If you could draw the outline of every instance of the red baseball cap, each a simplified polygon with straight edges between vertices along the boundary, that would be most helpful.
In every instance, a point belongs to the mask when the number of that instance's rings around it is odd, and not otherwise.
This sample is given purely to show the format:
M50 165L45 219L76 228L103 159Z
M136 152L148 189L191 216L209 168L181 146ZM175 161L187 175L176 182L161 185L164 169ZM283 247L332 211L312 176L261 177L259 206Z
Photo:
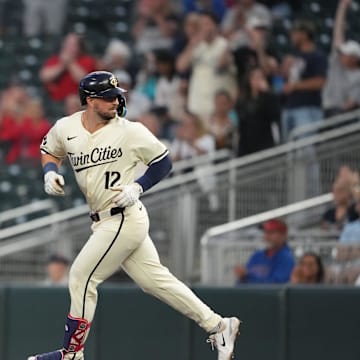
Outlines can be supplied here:
M264 223L263 222L262 229L265 231L277 231L282 233L286 233L288 228L285 222L279 219L273 219L269 220Z

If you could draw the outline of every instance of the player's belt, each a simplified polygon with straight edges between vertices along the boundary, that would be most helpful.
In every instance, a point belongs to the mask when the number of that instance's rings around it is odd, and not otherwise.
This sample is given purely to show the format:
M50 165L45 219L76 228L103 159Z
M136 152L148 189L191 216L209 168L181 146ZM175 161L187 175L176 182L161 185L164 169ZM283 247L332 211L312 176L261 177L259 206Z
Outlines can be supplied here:
M90 216L91 220L95 222L99 222L99 221L118 214L122 212L123 212L124 208L118 207L114 207L100 212L94 211L90 212Z

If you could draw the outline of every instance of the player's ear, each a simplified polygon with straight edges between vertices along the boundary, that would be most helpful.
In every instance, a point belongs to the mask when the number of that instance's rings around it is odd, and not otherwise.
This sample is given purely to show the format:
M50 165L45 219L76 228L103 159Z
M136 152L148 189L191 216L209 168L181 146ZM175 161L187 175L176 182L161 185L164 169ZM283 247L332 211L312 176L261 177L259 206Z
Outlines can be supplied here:
M86 98L87 105L89 105L93 103L93 98L89 96L87 97Z

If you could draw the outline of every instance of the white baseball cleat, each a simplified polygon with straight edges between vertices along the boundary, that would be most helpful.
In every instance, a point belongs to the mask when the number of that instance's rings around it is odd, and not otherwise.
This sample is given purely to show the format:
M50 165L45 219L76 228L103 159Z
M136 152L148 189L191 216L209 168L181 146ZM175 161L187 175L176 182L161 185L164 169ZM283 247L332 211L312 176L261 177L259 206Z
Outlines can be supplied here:
M234 353L233 355L234 349L235 341L237 337L240 333L239 334L239 329L241 322L238 318L234 317L229 318L223 318L223 324L222 328L219 332L210 335L208 341L211 345L212 349L217 348L218 352L218 360L230 360L234 358Z
M69 353L65 351L62 349L63 350L58 350L53 352L37 355L28 357L28 359L26 360L84 360L84 356L83 351L80 351L76 353Z

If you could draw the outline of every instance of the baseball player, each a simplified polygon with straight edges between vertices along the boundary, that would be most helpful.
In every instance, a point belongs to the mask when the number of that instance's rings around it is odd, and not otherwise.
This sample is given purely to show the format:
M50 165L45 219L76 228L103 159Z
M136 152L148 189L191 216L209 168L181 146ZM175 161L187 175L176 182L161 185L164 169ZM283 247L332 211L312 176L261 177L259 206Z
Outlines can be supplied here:
M69 274L69 288L71 300L70 311L66 320L64 341L62 349L52 352L28 357L28 360L77 360L84 359L83 349L93 318L97 301L97 286L110 276L121 266L142 289L168 304L178 311L197 322L209 335L208 342L218 349L218 360L228 360L232 357L235 339L238 333L240 322L237 318L223 318L214 312L198 298L192 291L176 278L160 263L158 254L148 233L149 221L146 209L139 199L142 194L168 175L172 166L166 147L142 125L125 119L126 111L126 103L122 88L118 88L118 81L112 73L101 71L89 73L81 80L79 90L81 103L86 106L86 110L78 112L57 121L44 138L41 147L44 176L44 187L47 195L64 196L64 179L59 171L62 162L67 156L74 171L78 185L84 194L91 209L92 234L74 261ZM134 171L138 162L144 162L148 167L144 175L134 181Z

